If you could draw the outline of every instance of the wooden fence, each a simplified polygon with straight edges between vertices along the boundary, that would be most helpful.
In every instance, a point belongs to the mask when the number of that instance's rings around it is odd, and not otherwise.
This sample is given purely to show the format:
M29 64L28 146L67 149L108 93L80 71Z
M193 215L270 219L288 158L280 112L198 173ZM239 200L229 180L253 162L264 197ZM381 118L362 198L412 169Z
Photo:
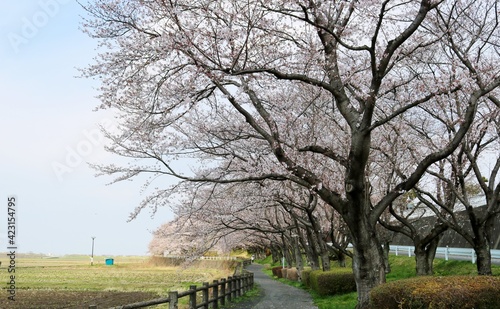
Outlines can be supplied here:
M168 297L149 300L110 308L111 309L126 309L145 308L145 307L169 303L169 309L178 309L178 300L184 297L189 297L189 309L195 309L199 308L208 309L218 309L219 305L223 306L227 303L242 295L253 288L254 281L254 277L253 273L245 272L240 275L236 275L225 279L215 280L211 283L205 282L200 288L193 284L188 291L181 292L173 291L169 293ZM197 298L198 292L201 292L201 301L199 304ZM98 309L97 305L91 305L88 309Z

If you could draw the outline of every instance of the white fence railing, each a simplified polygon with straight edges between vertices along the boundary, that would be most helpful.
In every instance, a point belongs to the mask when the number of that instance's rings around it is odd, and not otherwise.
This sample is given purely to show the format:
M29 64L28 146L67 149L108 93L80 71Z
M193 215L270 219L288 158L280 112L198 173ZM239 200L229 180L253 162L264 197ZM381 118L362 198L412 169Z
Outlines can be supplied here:
M474 249L468 248L458 248L442 247L438 247L436 251L436 255L445 258L445 260L454 259L466 259L471 260L472 264L476 262L476 255ZM390 245L390 251L396 255L406 255L410 257L414 254L414 246L402 246ZM490 250L492 260L496 259L500 259L500 250Z

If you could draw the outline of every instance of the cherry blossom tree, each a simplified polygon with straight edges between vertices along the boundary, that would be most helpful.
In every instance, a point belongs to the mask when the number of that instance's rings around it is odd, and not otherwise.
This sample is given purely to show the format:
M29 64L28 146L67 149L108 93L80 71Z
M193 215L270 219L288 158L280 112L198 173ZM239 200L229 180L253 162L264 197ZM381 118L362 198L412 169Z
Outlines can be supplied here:
M478 112L478 118L457 151L443 162L449 172L448 174L440 173L432 169L427 172L438 180L436 181L443 182L449 188L448 193L456 202L451 205L439 203L439 198L430 192L421 190L420 199L428 205L438 205L442 208L437 215L440 221L449 226L462 236L476 251L478 275L491 275L491 255L490 251L492 243L493 222L498 219L500 208L499 198L500 190L500 183L498 172L500 168L499 143L499 122L500 110L490 101L483 104ZM466 213L466 220L470 222L464 222L464 218L457 215L458 211ZM435 213L439 210L434 208Z
M477 205L478 194L482 192L486 200L495 201L498 183L497 177L499 156L492 155L499 152L497 126L500 109L496 108L493 100L488 99L479 105L476 120L460 146L452 155L430 167L427 172L428 176L424 177L412 192L410 199L396 200L389 208L388 214L392 214L381 222L383 226L397 232L402 233L414 242L417 275L432 275L432 265L438 244L444 231L451 227L466 239L477 252L478 274L491 274L491 264L490 251L492 222L498 215L498 204L490 203L491 207L484 212ZM439 137L435 136L427 139L427 143L420 146L435 149L444 143L449 136L454 136L456 129L456 123L465 109L463 101L457 98L454 104L446 108L427 110L429 116L438 119L445 127L440 131L446 133ZM429 215L434 217L434 223L430 226L424 228L421 224L421 217L426 216L429 222ZM467 210L470 224L466 224L459 213ZM483 162L492 162L490 167L481 166ZM485 171L492 180L489 184L486 180ZM477 189L471 194L471 186ZM396 218L399 225L393 224ZM422 133L428 136L428 131ZM435 182L435 187L429 184ZM401 170L394 171L401 174ZM409 204L412 208L408 209Z
M445 218L448 213L432 202L416 202L415 198L423 199L423 195L419 187L423 186L431 191L437 203L452 210L456 200L445 182L439 181L432 186L428 177L423 177L412 190L405 193L391 203L388 208L379 219L379 223L386 229L406 236L413 241L417 275L433 275L433 263L439 242L443 234L450 226ZM399 180L416 166L421 159L422 150L429 149L436 151L444 144L451 142L445 136L455 136L454 125L444 126L431 132L419 129L424 125L428 125L432 122L423 122L419 120L424 118L439 119L431 125L435 127L443 123L453 124L460 113L453 109L438 106L430 109L431 103L420 109L418 121L413 118L403 119L391 126L385 126L385 133L378 136L383 139L374 147L379 154L379 159L374 162L372 169L383 184L378 185L379 188L389 191L397 184ZM384 239L384 250L388 263L389 244L394 234L381 228L380 233ZM435 215L437 219L423 227L421 217ZM444 174L443 161L432 165L440 174ZM428 137L434 132L448 132L440 136ZM405 157L405 161L393 161L399 157ZM449 114L453 115L452 120L448 118ZM389 266L386 262L386 271ZM462 107L461 113L466 108ZM425 205L430 205L427 210Z
M334 219L338 221L339 217L332 216L324 204L318 200L317 196L304 188L289 182L268 181L263 183L251 183L220 184L196 190L189 190L193 194L186 197L183 202L173 208L177 218L185 218L190 221L197 220L196 226L204 224L203 234L199 238L207 238L209 233L215 238L219 235L223 235L226 240L227 235L236 231L251 234L256 246L270 234L280 235L279 240L274 237L274 242L279 244L281 254L285 254L290 265L300 263L301 257L293 256L304 250L313 269L319 269L319 258L323 269L327 271L330 267L330 252L332 248L327 245L327 239L333 232L328 230L332 225ZM184 232L180 229L167 234L172 235L170 242L175 242L175 234L189 233L193 238L195 231ZM156 239L151 243L155 244L164 242L166 229L162 226L160 240ZM347 242L341 244L335 243L337 248L345 249ZM188 229L195 230L192 224L184 224ZM246 246L255 246L246 239ZM180 237L180 242L185 244L185 240ZM334 236L330 241L336 241ZM296 241L300 240L301 247ZM227 231L221 234L221 230ZM240 243L236 245L243 247Z
M289 214L294 221L297 228L297 232L310 265L313 270L319 269L319 261L321 258L321 268L325 271L330 270L330 257L333 253L341 266L345 266L345 255L353 256L346 249L348 242L348 236L346 230L342 228L343 222L337 212L320 200L316 194L293 185L288 192L284 192L277 196L277 201Z
M490 120L488 127L478 126L479 131L477 135L467 140L463 148L470 166L471 177L480 188L485 198L485 210L481 212L474 207L471 202L472 196L467 191L468 180L467 171L459 173L460 192L459 197L460 202L465 205L470 223L472 228L472 233L464 233L463 229L459 231L473 247L477 256L477 266L478 274L483 275L491 275L491 254L490 250L493 243L492 236L493 227L495 220L498 220L500 212L500 178L499 174L500 166L500 145L499 141L500 137L500 109L497 109L483 116ZM481 162L489 157L485 154L489 151L493 151L489 153L492 164L488 170L480 166ZM498 155L494 157L495 152Z
M498 118L500 114L499 93L497 89L488 94L478 108L477 119L469 133L463 141L454 160L450 160L455 177L448 179L449 183L455 184L457 198L465 207L472 229L472 233L465 233L463 228L456 229L460 225L452 225L473 247L476 252L478 273L482 275L491 275L491 257L490 250L493 221L497 218L500 210L499 198L500 194L500 181L497 176L500 168L499 141L499 125ZM498 73L498 67L494 67L488 60L497 58L500 54L498 46L490 44L492 38L498 38L500 34L498 24L499 12L498 1L484 1L460 6L450 6L439 15L439 25L448 38L448 46L467 69L474 74L477 83L484 84ZM482 213L473 207L467 187L472 178L484 195L486 202L486 209ZM481 163L488 159L493 164L489 168L481 167ZM454 21L458 15L465 17L459 25ZM488 152L492 153L489 157L484 154Z
M255 200L249 195L242 193L238 195L241 200L245 195L247 203L239 203L235 195L229 196L233 188L225 188L214 187L191 191L197 195L186 195L184 200L172 209L175 214L175 219L164 224L155 231L150 246L150 252L154 254L160 254L164 253L192 258L203 256L207 251L215 251L221 254L228 254L235 248L257 247L257 245L265 243L263 235L273 232L270 227L265 226L261 227L262 221L256 222L259 214L264 208L254 204ZM245 223L235 222L240 216ZM223 193L228 190L230 193Z
M500 81L498 66L498 40L496 24L496 1L487 1L488 7L473 1L403 0L367 1L314 1L162 0L96 0L86 8L91 15L83 26L94 37L100 39L105 50L85 72L85 76L101 78L101 108L116 110L121 123L121 132L111 135L110 151L133 160L126 166L111 165L101 166L101 173L117 175L118 181L149 173L154 184L160 176L171 176L198 184L252 182L268 180L288 180L311 190L340 214L348 227L354 250L353 266L358 292L358 308L369 307L369 290L385 281L384 258L376 228L378 219L395 199L414 187L431 165L451 154L460 144L473 122L479 101L497 91ZM416 165L387 192L374 187L378 182L368 170L374 154L372 143L383 129L401 118L431 122L423 128L438 136L436 121L421 118L421 109L452 98L455 94L467 102L467 107L448 142L435 149L423 149ZM477 27L469 34L478 38L477 43L461 38L462 29L456 25L473 25L479 14L486 27ZM165 202L175 188L163 188L159 188L143 205ZM184 173L176 163L183 160L196 161L197 168ZM405 158L391 158L396 162Z
M205 221L186 217L177 217L174 220L164 223L153 232L153 237L149 244L149 252L154 255L165 255L187 258L189 261L199 257L210 251L215 251L222 255L229 255L234 248L243 248L252 243L251 236L244 233L239 233L222 229Z
M448 221L442 219L448 214L443 210L440 210L439 206L433 204L424 199L419 191L417 194L419 198L425 200L425 203L411 201L404 197L400 200L396 200L390 207L388 212L389 216L380 221L381 225L391 231L403 234L412 240L415 250L414 250L416 265L416 275L433 275L433 263L439 242L444 232L448 230L449 226ZM432 222L422 225L421 220L425 215L433 214L433 210L440 213ZM455 199L443 201L438 193L437 201L439 201L440 205L448 205L453 204ZM431 205L426 212L426 205ZM410 205L414 208L408 209Z
M459 147L453 154L430 167L427 172L434 177L439 185L434 191L420 186L415 187L419 200L435 213L437 220L435 225L426 236L410 237L415 241L420 239L419 244L415 243L417 264L417 273L427 274L432 272L432 262L441 233L449 227L453 228L467 240L476 251L478 274L491 274L491 262L490 251L492 223L498 213L498 168L498 111L498 89L480 101L475 121ZM491 35L498 37L498 26L495 21L498 17L498 1L485 1L480 3L458 4L440 8L438 16L438 27L449 37L445 45L451 56L456 57L470 73L483 72L477 76L477 83L483 83L495 69L482 67L487 63L478 59L498 56L498 49L486 43ZM449 143L459 130L468 106L467 98L458 92L453 95L451 100L436 100L434 105L429 105L422 109L428 116L437 120L440 129L435 132L442 132L441 136L420 130L422 147L437 149L443 144ZM478 192L484 193L487 206L487 211L482 212L472 205L471 198L476 200L478 196L471 196L468 189L471 184L479 188ZM457 203L464 205L470 221L471 232L464 228L464 222L459 222L455 214L459 209L454 209ZM408 228L412 225L406 217L397 216ZM413 226L405 233L409 235L419 235ZM492 162L490 169L480 166L486 161ZM491 182L487 183L485 175L489 176ZM460 16L462 23L456 23ZM473 63L468 59L476 59Z

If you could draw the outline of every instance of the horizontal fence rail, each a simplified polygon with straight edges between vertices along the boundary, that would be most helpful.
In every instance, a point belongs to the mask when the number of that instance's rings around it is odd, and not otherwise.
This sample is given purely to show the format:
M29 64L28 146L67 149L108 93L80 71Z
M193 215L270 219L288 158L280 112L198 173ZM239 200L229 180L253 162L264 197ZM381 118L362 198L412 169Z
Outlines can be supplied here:
M466 259L471 260L472 264L476 262L476 255L474 249L470 248L460 248L442 247L438 247L435 254L445 258L445 260L454 259ZM412 246L402 246L390 245L390 251L396 255L406 255L410 257L414 256L414 252L415 248ZM500 250L490 250L491 254L491 259L500 259Z

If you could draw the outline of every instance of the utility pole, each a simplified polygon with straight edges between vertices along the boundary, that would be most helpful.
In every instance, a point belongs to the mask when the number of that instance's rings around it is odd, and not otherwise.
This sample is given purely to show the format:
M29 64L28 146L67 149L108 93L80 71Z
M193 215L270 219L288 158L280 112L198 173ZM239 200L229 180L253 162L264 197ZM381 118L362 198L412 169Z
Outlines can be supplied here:
M90 237L92 238L92 244L91 259L91 266L93 266L94 258L94 241L96 237L94 236Z

